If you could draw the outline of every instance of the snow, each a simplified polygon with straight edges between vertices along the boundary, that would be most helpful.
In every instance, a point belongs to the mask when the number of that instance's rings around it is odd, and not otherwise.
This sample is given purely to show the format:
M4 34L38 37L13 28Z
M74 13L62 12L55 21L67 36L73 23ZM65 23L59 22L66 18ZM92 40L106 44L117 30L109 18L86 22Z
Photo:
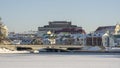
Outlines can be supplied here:
M89 51L101 51L102 49L100 47L96 46L84 46L82 50Z
M120 51L120 47L113 47L109 50L112 51Z
M18 50L14 51L4 48L0 48L0 53L31 53L28 51L16 51Z
M62 55L51 54L47 53L49 54L5 54L0 56L0 67L3 68L120 68L120 60L119 58L115 58L115 55L101 55L103 56L99 55L66 55L68 54ZM120 55L117 56L120 57ZM112 56L114 57L111 57Z

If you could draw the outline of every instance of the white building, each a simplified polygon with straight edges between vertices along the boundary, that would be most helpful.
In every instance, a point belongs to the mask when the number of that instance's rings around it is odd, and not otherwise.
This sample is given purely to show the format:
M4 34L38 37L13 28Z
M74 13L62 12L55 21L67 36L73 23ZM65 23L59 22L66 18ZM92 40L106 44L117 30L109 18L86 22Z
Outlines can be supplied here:
M117 24L114 30L114 33L110 33L108 30L102 37L102 42L104 47L116 47L120 46L120 25L118 24Z
M105 33L102 37L102 42L104 47L113 47L115 45L114 42L114 36L113 35L109 33L109 31Z

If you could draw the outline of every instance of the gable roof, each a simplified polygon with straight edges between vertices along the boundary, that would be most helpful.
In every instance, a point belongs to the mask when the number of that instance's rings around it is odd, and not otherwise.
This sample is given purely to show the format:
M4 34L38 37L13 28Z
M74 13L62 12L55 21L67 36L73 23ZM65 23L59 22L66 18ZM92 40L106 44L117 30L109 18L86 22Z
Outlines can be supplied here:
M95 31L96 32L104 30L104 31L109 30L114 30L116 26L102 26L98 27Z

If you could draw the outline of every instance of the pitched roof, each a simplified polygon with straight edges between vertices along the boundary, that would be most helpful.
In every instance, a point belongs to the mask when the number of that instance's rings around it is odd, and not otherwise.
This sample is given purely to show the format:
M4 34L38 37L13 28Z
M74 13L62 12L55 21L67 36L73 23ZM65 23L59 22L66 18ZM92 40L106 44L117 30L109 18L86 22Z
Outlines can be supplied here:
M98 27L95 31L95 32L103 30L108 30L113 29L114 31L115 27L116 26L102 26Z

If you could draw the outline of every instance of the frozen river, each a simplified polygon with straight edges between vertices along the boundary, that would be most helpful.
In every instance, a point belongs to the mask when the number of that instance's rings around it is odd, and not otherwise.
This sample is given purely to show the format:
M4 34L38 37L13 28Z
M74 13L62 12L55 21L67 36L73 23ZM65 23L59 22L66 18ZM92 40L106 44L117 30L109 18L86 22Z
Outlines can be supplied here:
M75 53L71 54L67 53L41 53L39 54L0 54L0 68L120 68L120 55L119 53L115 54L86 54L82 53L84 54Z

